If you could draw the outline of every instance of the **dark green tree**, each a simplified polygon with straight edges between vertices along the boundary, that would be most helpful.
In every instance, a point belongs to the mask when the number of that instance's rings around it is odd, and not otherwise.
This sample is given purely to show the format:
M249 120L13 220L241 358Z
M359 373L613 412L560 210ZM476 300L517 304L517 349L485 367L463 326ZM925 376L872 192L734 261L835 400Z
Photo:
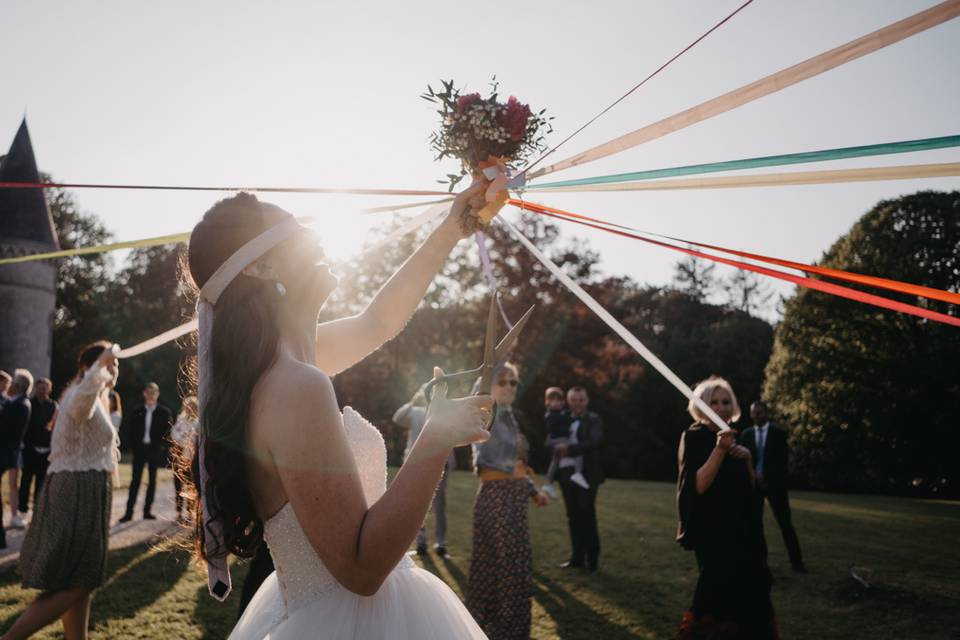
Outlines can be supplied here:
M59 259L56 289L56 305L53 330L53 350L51 376L58 394L75 374L77 354L82 346L92 341L106 338L109 332L109 309L104 305L105 294L112 278L109 254L99 253ZM71 192L56 187L45 190L61 248L69 249L100 244L111 241L112 235L95 215L81 210ZM44 175L44 180L50 182L49 176Z
M881 309L802 288L785 305L785 316L777 329L773 354L766 371L765 396L791 430L794 472L815 487L845 490L882 490L956 496L960 494L955 453L960 442L956 410L960 407L960 379L956 365L960 360L960 331L955 327ZM960 291L960 191L922 192L877 204L826 252L821 262L825 266L884 277L955 292ZM953 315L960 315L959 307L912 296L860 288Z
M185 322L193 316L193 302L180 284L180 270L186 247L181 243L134 250L128 257L123 268L111 283L108 291L109 299L117 303L112 305L110 339L124 346L131 346ZM142 401L142 388L148 381L157 382L161 391L161 401L175 412L179 410L181 398L180 378L179 374L185 358L194 354L191 340L186 338L165 345L139 356L121 362L121 373L117 389L125 403L135 406Z

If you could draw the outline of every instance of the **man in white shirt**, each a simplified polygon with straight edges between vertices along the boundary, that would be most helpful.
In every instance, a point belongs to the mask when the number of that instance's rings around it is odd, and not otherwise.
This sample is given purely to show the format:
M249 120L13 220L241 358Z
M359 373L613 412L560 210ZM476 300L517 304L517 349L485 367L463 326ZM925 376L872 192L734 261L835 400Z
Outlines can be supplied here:
M158 402L160 393L157 383L149 382L143 390L144 405L136 410L129 418L125 430L128 440L128 445L133 453L133 467L126 511L120 522L127 522L132 519L144 468L148 469L148 484L144 503L143 518L149 520L156 518L151 512L155 493L157 469L166 463L166 454L172 423L172 414L169 409Z

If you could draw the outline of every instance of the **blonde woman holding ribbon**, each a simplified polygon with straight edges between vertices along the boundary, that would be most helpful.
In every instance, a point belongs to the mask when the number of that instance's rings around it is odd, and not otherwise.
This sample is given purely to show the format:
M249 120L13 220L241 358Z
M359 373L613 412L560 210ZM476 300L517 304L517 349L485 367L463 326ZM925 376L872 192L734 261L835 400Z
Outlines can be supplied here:
M116 346L102 341L87 346L79 353L77 374L62 396L52 436L48 473L21 549L19 569L24 587L43 591L3 636L3 640L26 638L60 617L67 640L87 638L92 591L105 582L113 480L119 458L119 440L117 431L110 419L109 394L117 381L119 371Z
M679 523L677 540L684 548L695 552L699 573L692 606L684 615L676 639L714 638L754 640L777 640L778 635L770 593L772 580L766 561L759 521L756 517L752 457L748 449L736 443L736 433L730 429L721 430L691 398L687 409L696 422L681 435L678 453L678 493ZM739 419L740 409L731 385L722 378L715 376L696 384L692 396L701 400L728 424Z
M189 251L190 274L199 292L198 394L201 440L194 461L199 487L195 518L199 554L207 561L210 594L223 600L231 589L226 555L250 557L265 540L277 568L256 593L230 637L236 640L324 638L397 639L485 638L457 596L438 577L416 568L406 553L424 518L452 447L486 440L490 396L449 400L441 387L433 397L422 434L388 489L384 442L379 432L352 408L339 409L331 378L366 357L402 330L455 244L464 236L461 218L467 205L483 202L478 184L458 196L445 220L394 274L360 315L317 325L318 312L338 282L323 261L319 235L299 225L288 212L243 193L212 206L192 233Z

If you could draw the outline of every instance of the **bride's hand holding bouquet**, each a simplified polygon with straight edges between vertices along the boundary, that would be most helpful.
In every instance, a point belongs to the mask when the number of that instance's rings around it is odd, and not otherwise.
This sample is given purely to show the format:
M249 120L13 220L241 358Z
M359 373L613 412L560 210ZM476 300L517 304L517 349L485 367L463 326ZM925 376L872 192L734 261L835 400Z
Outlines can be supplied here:
M550 118L544 117L545 109L534 114L530 107L511 95L505 103L498 100L498 85L494 79L491 95L483 97L478 93L463 94L453 85L453 81L442 81L442 90L438 92L429 86L423 98L440 106L441 127L431 135L432 148L437 152L437 161L449 156L458 159L461 165L459 173L451 173L440 183L448 183L451 191L467 174L483 185L483 202L471 202L464 215L464 234L487 226L507 201L507 189L522 186L523 176L514 174L514 163L526 163L534 155L546 150L545 135L551 132Z

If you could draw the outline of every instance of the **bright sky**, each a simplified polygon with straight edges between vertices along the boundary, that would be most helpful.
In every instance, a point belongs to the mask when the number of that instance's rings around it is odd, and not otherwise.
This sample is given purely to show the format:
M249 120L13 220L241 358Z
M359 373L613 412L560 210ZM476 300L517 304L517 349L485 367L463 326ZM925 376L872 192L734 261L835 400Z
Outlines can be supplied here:
M426 85L447 77L481 92L495 73L503 90L555 116L556 143L739 5L742 0L494 3L419 2L391 3L249 2L77 3L16 0L4 3L0 32L5 61L0 66L0 146L5 150L25 112L41 168L61 181L203 185L271 185L430 188L455 166L434 162L427 138L438 122L432 106L418 97ZM734 111L604 160L550 176L550 180L960 133L960 18ZM930 0L812 0L807 2L757 1L559 151L557 160L711 98L936 4ZM875 202L921 189L960 189L960 178L841 185L613 194L553 194L540 201L657 232L805 261L815 260ZM82 190L77 195L84 208L98 214L121 240L189 230L217 194ZM328 252L342 256L358 249L373 218L356 214L359 207L410 201L404 198L278 195L268 198L298 215L319 214ZM653 284L669 283L677 257L668 251L574 226L566 235L585 237L603 254L603 270ZM773 169L796 170L958 161L957 149Z

